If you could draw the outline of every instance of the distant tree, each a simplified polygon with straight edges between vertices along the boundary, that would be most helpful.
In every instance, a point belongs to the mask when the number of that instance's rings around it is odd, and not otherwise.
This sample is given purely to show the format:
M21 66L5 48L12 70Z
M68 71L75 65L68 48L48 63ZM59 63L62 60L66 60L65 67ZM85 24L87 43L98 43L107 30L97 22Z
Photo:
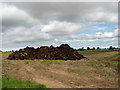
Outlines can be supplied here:
M111 45L109 48L110 49L114 49Z
M100 47L97 47L97 49L100 49Z
M84 50L84 47L82 47L82 50Z
M115 49L119 49L117 46Z
M11 51L14 52L14 50Z
M93 47L92 50L95 50L95 47Z
M80 51L81 51L85 50L83 46L82 48L77 49Z
M90 50L90 47L87 47L87 50Z

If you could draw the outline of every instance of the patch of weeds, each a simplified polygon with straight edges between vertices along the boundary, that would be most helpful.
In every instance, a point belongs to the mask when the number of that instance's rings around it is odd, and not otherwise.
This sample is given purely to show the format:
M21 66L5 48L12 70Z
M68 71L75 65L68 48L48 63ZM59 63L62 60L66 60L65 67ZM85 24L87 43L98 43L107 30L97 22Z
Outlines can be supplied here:
M96 61L91 61L90 63L89 61L86 65L90 67L93 67L100 66L100 63Z
M83 70L79 70L78 73L80 76L85 76L85 72Z
M51 66L51 63L47 63L47 66Z
M60 62L58 61L56 61L55 64L60 64Z
M20 61L16 60L10 60L11 64L15 64L14 65L18 63Z
M27 61L24 63L28 65L30 63Z
M107 60L112 61L120 59L119 58L119 54L115 54L115 55L111 57L107 57L106 60L109 61Z
M47 66L50 66L54 64L52 61L47 61L46 63L44 62Z
M4 60L3 62L2 60L2 65L11 64L11 61L9 60Z
M40 66L38 67L34 66L33 68L40 71L45 71L45 68Z
M117 77L117 71L114 70L114 69L107 67L102 67L104 68L97 70L99 71L95 71L99 74L102 74L100 75L107 77L105 76L109 77L107 76L110 75L108 76L112 78L113 77Z
M120 59L118 57L120 56L117 54L113 55L115 56L104 58L104 61L100 61L105 65L105 67L113 68L113 69L117 68L118 62L119 61L114 61Z
M76 67L74 68L68 68L68 72L73 73L75 73L81 76L87 75L85 73L85 69L84 69L81 67Z
M10 60L6 60L6 63L9 64L11 63Z

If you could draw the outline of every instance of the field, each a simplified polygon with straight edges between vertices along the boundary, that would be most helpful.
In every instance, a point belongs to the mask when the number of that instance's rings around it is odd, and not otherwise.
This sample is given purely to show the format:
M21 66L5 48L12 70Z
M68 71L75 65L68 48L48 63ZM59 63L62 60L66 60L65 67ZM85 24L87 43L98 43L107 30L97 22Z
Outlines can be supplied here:
M118 57L118 51L116 50L86 50L84 51L79 51L79 53L83 54L88 59L74 60L66 60L68 61L60 60L8 60L6 59L11 52L2 52L2 76L4 77L9 76L10 78L14 78L19 79L23 81L29 81L33 82L37 84L42 84L46 86L48 88L117 88L118 86L118 61L117 63Z

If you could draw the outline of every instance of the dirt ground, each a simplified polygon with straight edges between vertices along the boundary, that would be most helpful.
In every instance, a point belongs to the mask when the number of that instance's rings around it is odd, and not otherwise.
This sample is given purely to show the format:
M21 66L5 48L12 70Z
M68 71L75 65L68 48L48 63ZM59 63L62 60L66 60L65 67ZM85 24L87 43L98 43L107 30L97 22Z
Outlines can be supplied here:
M25 80L29 80L39 84L43 84L46 85L47 88L117 88L118 86L118 84L117 63L118 65L117 61L113 61L118 59L118 52L116 51L112 52L107 52L90 55L86 55L87 59L82 59L78 61L74 61L66 60L68 61L56 60L58 61L52 60L53 61L49 60L8 60L6 59L9 54L9 52L3 52L2 55L2 75L4 76L8 75L11 77L20 79Z

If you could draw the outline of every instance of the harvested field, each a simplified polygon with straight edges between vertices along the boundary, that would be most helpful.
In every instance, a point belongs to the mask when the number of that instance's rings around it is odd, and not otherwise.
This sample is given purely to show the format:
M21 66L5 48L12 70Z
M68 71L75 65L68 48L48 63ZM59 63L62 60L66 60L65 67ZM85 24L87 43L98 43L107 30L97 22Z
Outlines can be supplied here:
M23 80L28 80L39 84L43 84L46 85L47 88L117 88L118 86L118 67L117 69L118 62L114 60L118 60L118 51L110 50L104 51L106 50L93 50L87 51L87 50L85 51L80 51L87 59L84 58L80 60L66 60L68 61L60 60L44 60L40 59L30 60L11 60L5 59L12 53L7 52L3 52L2 55L2 64L3 62L2 69L2 75L5 76L9 76L12 78L17 78Z
M51 47L45 46L41 46L41 47L36 49L33 47L27 47L23 49L21 49L18 51L16 51L9 55L7 59L14 60L20 60L29 59L29 60L33 59L31 60L36 59L44 59L59 60L79 60L83 58L85 58L85 57L77 52L78 51L72 48L67 44L62 44L61 46L57 47L49 46Z

